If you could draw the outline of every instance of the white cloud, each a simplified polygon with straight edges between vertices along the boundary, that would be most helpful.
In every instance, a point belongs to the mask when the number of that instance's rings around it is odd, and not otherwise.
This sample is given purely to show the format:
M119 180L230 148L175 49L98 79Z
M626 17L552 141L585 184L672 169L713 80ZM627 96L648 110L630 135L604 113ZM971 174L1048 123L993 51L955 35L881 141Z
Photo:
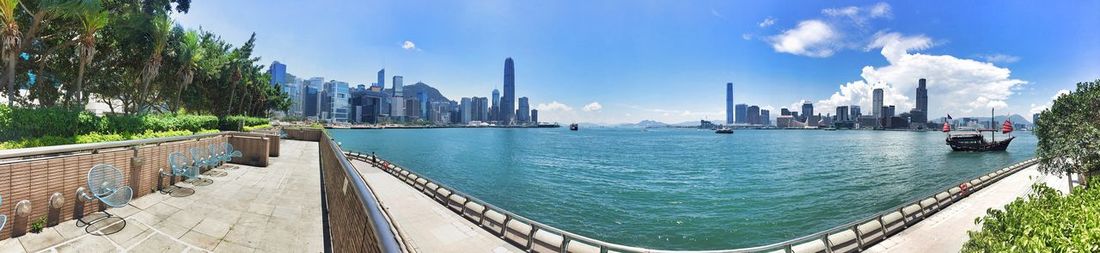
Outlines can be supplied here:
M1032 114L1039 113L1048 108L1052 105L1054 100L1055 100L1059 97L1066 94L1068 94L1071 92L1068 90L1063 89L1058 91L1057 91L1055 95L1051 97L1050 101L1044 104L1039 105L1033 104L1031 104L1031 109L1028 111Z
M742 34L741 37L744 40L750 40L754 37L753 36L752 34L744 33L746 34Z
M771 25L775 24L776 21L777 20L771 17L768 17L766 18L757 25L762 28L771 26Z
M571 111L574 109L567 105L560 103L556 101L552 101L551 103L545 104L540 104L536 105L535 109L537 109L540 113L545 112L559 111L566 112Z
M1011 55L996 53L998 54L988 54L978 55L978 57L983 59L988 62L995 63L1013 63L1019 61L1020 57L1015 56Z
M796 28L784 31L782 34L772 36L769 40L773 48L777 52L788 53L798 55L814 57L828 57L833 54L837 46L840 35L828 24L819 20L807 20L799 23Z
M888 3L881 2L871 6L856 7L858 6L850 6L838 8L828 8L821 11L824 15L832 17L843 17L849 19L857 26L862 27L867 24L868 20L879 18L892 18L891 7Z
M402 48L406 50L417 50L415 43L411 41L407 40L402 43Z
M602 105L597 102L593 102L586 105L581 109L584 111L589 112L594 111L598 111L602 109Z
M949 55L929 55L912 52L933 46L932 40L922 35L904 36L898 33L878 33L872 42L866 49L879 49L889 64L881 67L868 66L862 67L861 80L849 82L840 86L838 91L828 98L815 104L816 110L827 111L841 105L860 105L865 113L871 112L871 93L874 88L884 88L884 105L897 105L898 114L913 108L915 101L909 96L914 94L920 78L926 78L929 98L929 117L934 119L937 115L954 114L969 114L991 108L1002 108L1007 107L1006 99L1026 81L1011 78L1009 69L996 66L990 63L967 59L962 59Z

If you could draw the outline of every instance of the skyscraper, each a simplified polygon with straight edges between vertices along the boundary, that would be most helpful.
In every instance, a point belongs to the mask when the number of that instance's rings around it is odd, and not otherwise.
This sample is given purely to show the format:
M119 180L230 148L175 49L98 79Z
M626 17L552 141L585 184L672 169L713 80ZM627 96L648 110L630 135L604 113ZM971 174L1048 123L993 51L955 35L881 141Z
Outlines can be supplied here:
M730 125L734 123L733 99L732 94L733 96L733 85L731 82L726 84L726 124Z
M478 107L476 111L478 112L477 119L484 122L489 120L489 103L488 98L484 97L477 97L477 102L476 104Z
M420 103L419 108L420 112L419 114L419 118L428 120L430 117L430 102L427 94L423 91L419 91L417 95L418 101Z
M760 115L760 108L755 105L751 105L753 106L748 106L746 111L747 113L746 117L747 117L748 124L757 125L761 124Z
M514 64L513 59L509 57L505 60L504 77L504 87L503 98L500 109L501 113L501 120L503 125L511 125L515 120L515 87Z
M861 115L862 117L860 106L856 105L851 105L850 107L849 105L850 115L850 119L854 121L858 119Z
M270 83L273 87L274 86L282 84L287 84L286 75L286 65L281 63L275 60L270 67L268 71L271 76Z
M922 124L927 122L928 104L927 102L928 96L927 97L926 79L920 78L918 86L916 90L916 107L915 109L920 111L920 113L912 113L911 122L918 123Z
M532 109L530 113L531 113L531 121L535 124L537 125L538 121L538 110L536 109Z
M841 122L845 122L850 120L849 113L849 108L846 106L837 106L835 110L836 110L836 121Z
M381 69L377 72L377 81L376 86L379 87L384 88L385 86L384 82L385 78L385 71L384 69L385 68Z
M883 118L882 106L883 108L883 96L884 96L882 88L877 88L873 90L873 105L872 103L873 116L876 118Z
M460 98L461 123L466 124L473 120L473 110L474 106L471 98L467 97Z
M393 76L393 91L391 101L391 109L390 116L397 119L398 121L402 120L405 115L405 105L403 93L403 76Z
M742 124L747 124L748 122L747 113L747 109L748 105L744 104L739 104L735 105L735 123Z
M779 116L788 116L792 115L789 109L787 108L781 108L781 115Z
M765 126L769 126L771 125L770 118L770 111L765 109L761 109L760 111L761 125Z
M804 119L805 122L809 122L812 118L813 115L815 115L814 112L813 104L812 103L807 101L802 105L802 109L801 114L803 115Z
M526 123L530 121L528 98L526 97L521 97L517 100L519 101L519 105L517 118L517 122L522 123Z
M492 94L492 105L490 111L491 118L489 119L492 121L499 121L500 117L500 94L499 90L495 89L493 89Z

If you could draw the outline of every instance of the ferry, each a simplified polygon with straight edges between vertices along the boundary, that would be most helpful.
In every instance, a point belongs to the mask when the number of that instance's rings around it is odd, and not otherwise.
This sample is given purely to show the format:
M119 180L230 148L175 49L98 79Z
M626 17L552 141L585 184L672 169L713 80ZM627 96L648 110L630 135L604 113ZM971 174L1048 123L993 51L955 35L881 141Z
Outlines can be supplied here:
M569 128L571 131L575 131L579 130L579 125L577 123L574 123L570 124Z
M720 134L731 134L733 133L733 129L728 127L722 127L715 130L715 133Z

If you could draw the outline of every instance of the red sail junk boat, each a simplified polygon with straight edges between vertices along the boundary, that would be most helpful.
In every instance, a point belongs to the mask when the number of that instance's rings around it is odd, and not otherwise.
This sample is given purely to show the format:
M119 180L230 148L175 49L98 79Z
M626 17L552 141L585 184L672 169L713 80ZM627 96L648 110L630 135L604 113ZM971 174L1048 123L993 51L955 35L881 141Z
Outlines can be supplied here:
M978 152L989 151L1004 151L1015 137L1011 136L998 142L995 138L995 133L997 130L993 128L994 117L991 117L990 125L990 129L974 130L976 129L962 129L952 132L950 125L945 120L943 130L943 132L948 133L946 143L955 151L974 151ZM1011 121L1005 120L1001 130L1003 134L1008 134L1014 130ZM982 132L991 132L991 140L986 140L982 134Z

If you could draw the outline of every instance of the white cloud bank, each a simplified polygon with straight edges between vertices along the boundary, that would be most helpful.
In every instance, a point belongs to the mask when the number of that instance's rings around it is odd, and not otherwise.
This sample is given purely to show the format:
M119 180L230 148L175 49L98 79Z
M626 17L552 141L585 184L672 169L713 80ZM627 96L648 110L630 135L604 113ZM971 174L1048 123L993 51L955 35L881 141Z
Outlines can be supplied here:
M885 3L878 3L871 6L850 6L838 8L828 8L821 11L824 16L819 19L811 19L802 21L795 27L784 31L779 34L768 37L765 41L769 43L776 52L819 58L830 57L840 50L858 48L867 43L857 36L846 36L846 31L867 29L870 21L875 19L892 17L890 4ZM767 24L770 18L758 25L762 26L774 24L774 20Z
M775 24L776 21L777 20L771 17L768 17L766 18L757 25L762 28L768 27L774 24Z
M557 111L566 112L571 111L574 109L567 105L561 103L557 101L553 101L550 103L544 104L540 104L536 105L535 109L536 109L540 112L550 112Z
M872 90L876 88L884 88L884 105L896 105L899 114L914 107L915 101L914 94L920 78L926 78L929 98L929 118L935 118L948 113L959 114L969 114L979 110L1007 107L1006 99L1013 94L1013 90L1028 82L1010 78L1010 69L998 67L990 63L967 59L962 59L949 55L929 55L912 52L932 47L932 40L922 35L906 36L899 33L885 33L879 32L865 49L870 50L879 49L889 64L881 67L867 66L863 67L860 80L849 82L840 86L838 91L828 98L815 104L816 110L825 112L832 111L835 106L852 105L860 105L864 112L871 112Z
M1052 106L1054 100L1063 95L1071 93L1069 92L1071 91L1064 89L1057 91L1055 95L1051 97L1050 101L1044 104L1036 105L1038 104L1031 104L1031 109L1028 111L1032 114L1039 113L1048 108Z
M581 109L586 112L598 111L602 109L603 108L602 105L597 102L593 102L586 105Z
M415 43L411 41L407 40L405 40L402 44L402 48L406 50L415 50L417 49Z

